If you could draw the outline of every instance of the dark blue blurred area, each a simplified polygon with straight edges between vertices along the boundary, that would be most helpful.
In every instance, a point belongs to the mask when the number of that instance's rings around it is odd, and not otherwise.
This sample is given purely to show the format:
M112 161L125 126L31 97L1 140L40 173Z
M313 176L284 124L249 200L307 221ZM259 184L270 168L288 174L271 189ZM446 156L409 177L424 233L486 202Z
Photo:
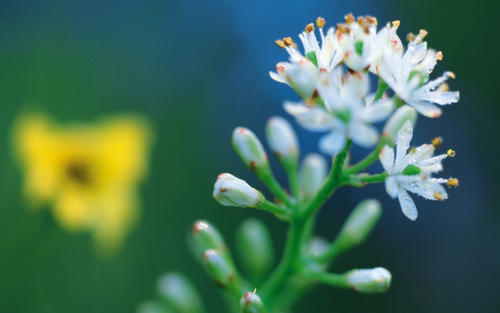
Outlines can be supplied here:
M457 157L446 160L444 176L459 176L460 185L445 203L416 200L420 217L413 223L403 216L396 201L390 200L381 184L360 189L344 189L335 194L318 218L317 233L329 239L333 238L350 210L361 200L373 197L381 200L385 212L369 241L341 258L331 269L339 273L354 267L384 266L393 273L393 285L385 295L364 295L322 286L315 289L299 303L298 312L500 312L500 250L500 208L496 197L499 174L499 136L500 109L497 98L499 64L496 19L499 4L492 2L432 1L404 2L394 1L170 1L4 1L0 3L0 227L0 312L132 312L142 300L154 297L156 279L164 271L177 270L185 272L203 292L210 312L222 312L217 292L186 248L185 235L194 219L205 218L217 225L232 246L236 226L244 217L259 216L272 228L279 254L283 244L286 227L272 218L249 210L221 207L210 197L213 183L218 172L231 172L259 188L264 188L239 161L231 148L230 137L234 126L247 126L263 139L266 120L273 115L287 116L282 108L283 101L298 99L287 87L271 80L267 72L288 56L272 42L287 35L296 36L306 24L319 16L325 17L329 25L335 25L347 12L376 15L380 23L401 19L400 36L423 27L429 31L428 45L444 52L445 58L434 72L453 70L458 78L449 85L461 91L461 102L445 109L441 119L433 120L419 117L414 143L421 144L440 134L445 140L444 146L457 150ZM122 251L112 260L100 260L94 256L88 235L63 233L53 221L48 211L32 212L22 198L21 176L11 152L10 129L19 112L33 108L46 111L62 120L92 120L102 115L123 112L140 112L152 120L156 137L148 182L142 186L143 211L140 223ZM318 134L307 133L294 122L300 138L303 154L317 151ZM355 147L351 158L359 161L368 151ZM56 238L46 244L47 233Z

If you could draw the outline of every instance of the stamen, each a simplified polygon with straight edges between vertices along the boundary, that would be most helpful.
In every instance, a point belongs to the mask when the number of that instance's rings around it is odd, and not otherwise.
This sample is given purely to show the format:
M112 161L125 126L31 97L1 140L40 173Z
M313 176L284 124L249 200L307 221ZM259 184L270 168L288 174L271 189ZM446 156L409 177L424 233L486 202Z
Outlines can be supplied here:
M357 18L357 21L359 25L364 26L365 24L365 20L364 18L360 16L360 17Z
M438 51L435 56L436 60L442 61L443 59L443 55L442 51Z
M456 152L454 150L450 149L447 151L447 155L450 157L454 157L456 156Z
M396 29L400 26L400 21L398 20L396 20L392 22L392 27Z
M443 198L440 193L436 192L434 194L434 198L439 201L443 201Z
M450 187L457 187L459 184L459 180L456 178L449 178L447 182L447 185Z
M291 37L287 37L283 39L283 42L286 47L292 46L293 45L293 41Z
M279 40L275 40L275 44L279 47L281 48L285 48L285 44L284 44L283 40L277 39Z
M323 28L325 26L326 22L326 20L324 18L320 17L318 17L316 21L316 24L318 28Z
M457 78L456 77L456 76L453 72L449 71L448 73L447 71L448 76L453 79Z
M314 31L314 24L312 23L308 23L310 24L306 25L305 30L305 32L309 33L313 31Z
M431 144L436 148L437 148L443 143L443 139L440 137L434 137L436 138L432 139Z
M355 18L353 14L351 13L348 14L344 16L345 22L346 24L350 24L354 22L355 20Z
M415 33L414 35L411 31L410 33L408 33L406 37L407 41L411 42L414 41L415 37Z

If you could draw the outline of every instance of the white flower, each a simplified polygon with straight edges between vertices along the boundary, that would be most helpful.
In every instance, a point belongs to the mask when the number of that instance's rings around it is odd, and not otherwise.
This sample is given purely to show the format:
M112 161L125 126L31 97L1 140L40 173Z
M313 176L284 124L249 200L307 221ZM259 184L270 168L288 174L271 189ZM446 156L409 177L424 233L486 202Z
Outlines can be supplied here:
M353 142L363 147L372 147L378 141L379 135L377 130L369 124L384 120L393 111L393 102L389 99L382 99L373 103L366 97L369 85L367 74L357 73L343 77L341 69L339 67L331 73L323 73L322 81L318 86L319 93L324 102L324 107L318 105L311 107L301 103L285 102L285 110L296 117L299 123L305 128L312 131L331 131L331 133L324 136L320 139L320 150L327 154L336 154L344 147L347 138L351 138Z
M377 293L386 291L389 287L391 283L391 273L387 269L380 267L370 269L358 269L350 271L347 276L347 281L351 287L360 292L369 293Z
M386 51L402 51L402 43L396 32L399 25L399 21L393 22L392 27L388 24L377 33L377 18L369 16L359 17L356 21L352 13L345 16L345 24L340 24L337 31L337 36L340 48L342 49L344 63L350 68L355 71L360 71L366 69L375 72L376 65L380 63L380 60Z
M246 207L258 207L264 200L263 195L257 190L244 181L228 173L223 173L218 176L214 186L213 196L216 200L216 201L225 206Z
M398 198L403 212L409 219L414 220L417 218L418 214L415 204L407 192L409 191L430 200L442 200L447 199L448 195L442 184L447 183L451 185L450 180L441 178L432 178L431 175L442 170L442 166L441 161L453 152L450 150L448 154L442 154L437 156L433 156L435 148L432 144L424 144L407 153L413 134L413 129L412 124L408 121L398 133L396 151L396 156L394 156L394 150L386 145L380 153L380 160L385 170L389 175L385 182L386 191L392 199Z
M408 48L404 54L400 51L387 51L384 55L380 65L376 69L378 73L382 78L391 88L395 92L397 96L413 107L420 113L425 116L434 118L441 116L441 109L435 104L442 105L446 105L456 103L459 99L459 92L455 91L451 92L447 90L447 85L443 83L450 77L454 78L453 72L446 72L439 78L429 81L429 75L432 71L437 61L442 59L442 53L427 48L427 43L421 41L427 33L422 30L417 37L408 44Z

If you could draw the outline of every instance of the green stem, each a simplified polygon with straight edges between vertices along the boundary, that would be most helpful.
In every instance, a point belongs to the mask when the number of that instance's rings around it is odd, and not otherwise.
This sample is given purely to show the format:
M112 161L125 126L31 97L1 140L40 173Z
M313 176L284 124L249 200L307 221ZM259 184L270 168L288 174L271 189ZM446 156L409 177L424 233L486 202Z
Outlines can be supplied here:
M272 305L274 296L288 278L291 271L292 272L300 254L302 233L304 228L304 221L296 220L291 222L288 234L285 250L281 261L268 280L262 287L261 292L262 297L270 308Z
M383 173L365 176L358 176L359 181L360 181L363 183L377 183L384 182L388 176L388 173L384 172Z
M350 287L346 279L346 274L341 274L327 273L320 271L308 269L304 269L302 272L303 276L313 280L319 282L330 285L347 289Z
M329 262L333 260L336 257L343 251L341 243L338 239L338 237L337 237L325 252L315 258L315 260L321 263Z
M343 179L344 179L342 171L349 150L352 142L349 138L343 150L338 153L334 160L332 168L325 182L314 197L312 198L306 206L303 213L306 218L314 214L331 195L340 184L343 183Z
M358 173L359 171L363 170L373 164L378 158L379 154L383 147L389 143L390 143L390 141L387 137L383 136L382 136L379 142L373 151L361 161L345 170L345 174L349 175L350 174Z
M287 206L290 207L293 205L288 195L287 194L276 180L270 171L266 174L259 177L273 194L282 202Z
M294 168L288 169L287 172L289 180L290 187L293 197L295 198L296 204L300 204L300 189L298 173L297 166L294 166Z
M289 215L290 211L287 209L283 207L279 206L274 203L267 200L265 200L258 208L269 212L273 214L279 218L283 220L289 220Z
M378 87L374 98L374 102L379 100L380 99L381 99L384 94L384 93L388 88L389 87L385 81L383 79L379 78Z

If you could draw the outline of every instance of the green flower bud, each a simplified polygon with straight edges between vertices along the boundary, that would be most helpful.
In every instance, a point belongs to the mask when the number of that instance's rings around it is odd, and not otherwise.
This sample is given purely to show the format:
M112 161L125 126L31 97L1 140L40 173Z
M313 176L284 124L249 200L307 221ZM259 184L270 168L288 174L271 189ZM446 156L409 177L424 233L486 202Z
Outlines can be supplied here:
M270 233L266 226L257 219L252 218L244 221L239 228L237 234L237 251L240 257L241 263L245 270L256 284L260 283L268 273L274 261L274 251Z
M322 254L327 250L329 246L329 242L325 239L320 237L313 237L310 242L308 247L308 251L311 256L316 257Z
M235 278L235 274L230 263L223 256L220 251L214 249L210 249L203 252L202 257L203 263L207 272L214 280L220 287L224 288L228 286Z
M390 287L391 281L391 274L387 269L380 267L377 268L369 269L357 269L350 271L347 275L347 281L350 287L357 291L364 293L379 293L384 292Z
M187 278L178 273L168 273L160 276L157 286L158 293L163 300L178 313L199 313L203 311L202 307L202 303L197 291Z
M312 197L316 194L323 184L327 175L327 163L321 155L317 154L308 154L305 158L302 164L301 171L301 185L306 199Z
M299 153L298 142L296 135L290 124L283 118L275 116L268 120L266 131L267 140L272 151L277 157L281 165L286 169L293 169L297 167L298 157Z
M148 300L140 304L137 310L137 313L173 313L164 303L160 302L160 301Z
M261 143L254 133L246 128L242 127L238 127L233 131L232 142L234 149L245 164L248 167L259 176L269 174L270 171L269 166L268 158L266 153Z
M243 207L259 207L265 200L264 196L257 190L249 185L245 181L227 173L223 173L218 176L214 186L213 197L221 204L226 206Z
M190 234L189 239L192 250L198 258L205 250L212 249L216 249L220 251L226 251L226 245L223 238L214 226L209 223L205 221L198 221L193 224Z
M241 298L240 302L241 312L244 313L262 313L266 312L265 307L260 297L255 292L248 292Z
M346 221L337 239L343 250L350 248L363 242L368 236L375 226L379 219L382 211L380 203L377 200L371 199L363 201L356 206Z
M395 142L398 133L400 129L404 126L407 121L410 121L412 125L415 125L417 118L417 114L416 110L411 107L412 106L404 105L402 107L398 108L395 112L389 119L386 123L385 128L384 126L383 134L393 142Z

